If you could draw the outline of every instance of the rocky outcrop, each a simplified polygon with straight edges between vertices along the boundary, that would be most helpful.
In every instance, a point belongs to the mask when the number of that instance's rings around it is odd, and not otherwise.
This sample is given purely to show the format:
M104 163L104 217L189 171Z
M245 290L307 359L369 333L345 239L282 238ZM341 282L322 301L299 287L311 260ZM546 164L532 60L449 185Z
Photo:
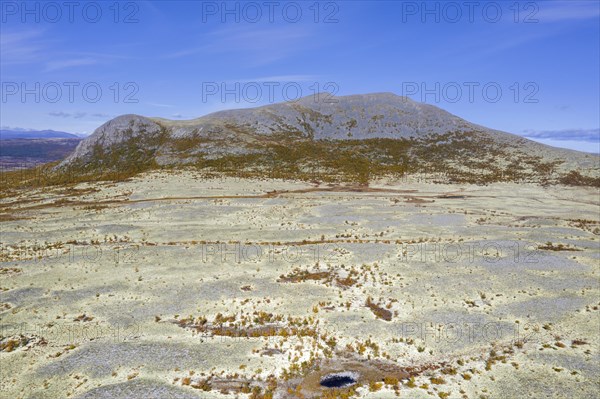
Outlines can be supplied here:
M71 164L77 161L85 163L91 161L95 150L102 149L108 152L112 147L117 146L126 141L134 139L140 148L144 148L147 144L148 138L155 136L163 132L162 126L150 119L142 116L131 114L126 114L113 119L105 123L95 130L94 133L81 142L76 148L74 152L62 162L59 166L63 166Z

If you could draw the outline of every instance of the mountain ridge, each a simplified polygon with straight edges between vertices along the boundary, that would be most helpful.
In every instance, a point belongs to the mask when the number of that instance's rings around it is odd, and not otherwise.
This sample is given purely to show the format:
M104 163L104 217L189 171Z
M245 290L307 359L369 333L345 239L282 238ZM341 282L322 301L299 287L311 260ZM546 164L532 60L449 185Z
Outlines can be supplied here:
M226 171L232 169L252 171L259 173L261 169L277 167L285 170L284 176L304 175L307 169L322 171L321 175L339 174L339 170L356 169L342 162L365 164L368 176L386 173L408 173L421 170L447 170L464 179L468 175L486 175L483 179L495 181L506 176L533 177L534 181L557 179L571 172L581 172L594 178L598 176L598 156L547 146L510 133L487 128L467 121L440 108L391 93L370 94L319 98L308 96L295 101L250 108L219 111L195 119L180 121L126 114L108 121L80 143L74 152L59 165L57 169L73 167L86 172L129 169L134 163L139 169L193 165L210 170Z

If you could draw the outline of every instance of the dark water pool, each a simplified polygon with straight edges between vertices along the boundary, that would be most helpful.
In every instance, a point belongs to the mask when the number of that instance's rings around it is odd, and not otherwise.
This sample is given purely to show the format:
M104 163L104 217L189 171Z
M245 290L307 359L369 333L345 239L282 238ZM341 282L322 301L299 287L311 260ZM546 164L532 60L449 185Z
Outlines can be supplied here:
M348 374L334 374L323 377L320 382L320 385L329 388L341 388L346 387L352 385L356 383L356 379Z

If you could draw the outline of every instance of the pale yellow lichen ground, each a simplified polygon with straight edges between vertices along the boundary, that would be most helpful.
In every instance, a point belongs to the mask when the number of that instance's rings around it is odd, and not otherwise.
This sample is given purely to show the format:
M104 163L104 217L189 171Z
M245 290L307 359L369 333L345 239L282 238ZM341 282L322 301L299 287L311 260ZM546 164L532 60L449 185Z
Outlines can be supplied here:
M355 191L301 182L226 178L206 180L191 172L149 174L124 183L95 185L100 191L72 196L55 188L22 193L20 198L2 198L3 211L16 219L2 222L2 258L0 280L0 334L5 344L23 334L31 342L0 352L1 398L134 397L145 391L148 397L228 397L216 391L204 392L180 383L193 370L192 385L201 374L238 373L241 379L257 380L309 359L311 349L334 365L350 352L366 365L379 359L391 365L426 369L415 373L415 389L403 380L399 397L503 398L523 397L590 398L599 393L599 247L600 231L598 191L594 189L505 184L482 186L433 184L426 181L379 181L371 184L371 190ZM173 323L189 316L213 318L219 313L251 320L254 310L318 321L319 336L300 339L276 337L232 338L199 334ZM329 273L333 280L277 281L297 269ZM391 385L371 393L367 386L358 389L358 396L373 398L396 397ZM390 321L380 319L365 305L368 297L393 314ZM355 283L342 287L334 279L347 277L353 268ZM322 335L336 338L336 345L328 355ZM378 345L359 355L355 351L369 339ZM576 251L540 249L550 242ZM443 377L445 384L433 384L431 377ZM321 396L322 391L305 391L306 396ZM270 357L260 352L277 348Z

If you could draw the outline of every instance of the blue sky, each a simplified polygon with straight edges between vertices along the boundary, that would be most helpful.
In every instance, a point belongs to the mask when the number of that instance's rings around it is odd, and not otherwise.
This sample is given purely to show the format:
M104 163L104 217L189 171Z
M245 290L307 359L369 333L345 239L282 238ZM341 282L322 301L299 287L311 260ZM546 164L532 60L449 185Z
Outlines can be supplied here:
M376 92L392 92L436 105L470 121L556 145L600 153L599 135L600 119L600 1L474 2L425 2L387 1L208 2L192 1L80 2L71 9L63 2L1 2L0 68L2 85L0 126L90 133L102 123L120 114L131 113L175 119L191 119L218 110L261 105L327 91L341 95Z

